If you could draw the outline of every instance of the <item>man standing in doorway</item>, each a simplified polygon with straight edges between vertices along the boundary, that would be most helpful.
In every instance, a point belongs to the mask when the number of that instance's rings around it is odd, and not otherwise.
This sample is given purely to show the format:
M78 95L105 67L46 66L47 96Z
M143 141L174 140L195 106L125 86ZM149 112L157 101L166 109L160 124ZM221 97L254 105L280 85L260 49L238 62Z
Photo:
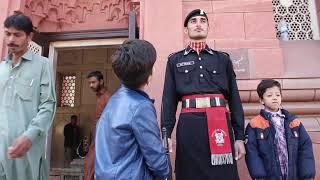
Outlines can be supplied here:
M80 129L78 125L78 118L76 115L72 115L70 121L71 122L64 126L64 137L65 159L65 167L69 167L72 160L76 158L76 150L80 142Z
M176 113L178 101L182 101L182 108L177 127L177 133L176 166L175 171L177 180L192 180L196 179L207 180L239 180L236 161L244 156L245 150L243 141L244 137L244 115L233 69L232 62L227 53L216 51L209 48L205 41L207 37L209 27L208 18L205 12L199 8L190 12L187 16L184 22L185 31L190 39L188 46L184 49L169 56L167 64L163 95L162 106L161 126L165 127L170 137L176 122ZM226 107L228 102L231 113L231 119L229 116L229 112Z
M110 93L109 93L104 85L104 79L102 73L99 71L93 71L88 74L87 78L89 83L89 87L96 93L97 100L96 109L96 114L95 118L93 122L93 126L91 130L91 142L88 153L86 156L84 164L84 176L85 180L94 180L94 169L95 149L95 143L96 125L109 99L110 95Z
M28 50L28 44L31 40L33 35L33 25L30 18L19 12L15 12L15 14L6 18L4 23L5 35L5 42L9 51L8 55L0 64L0 140L0 180L48 180L48 162L45 155L47 132L51 125L54 116L56 104L55 97L53 75L52 68L47 58L39 56Z

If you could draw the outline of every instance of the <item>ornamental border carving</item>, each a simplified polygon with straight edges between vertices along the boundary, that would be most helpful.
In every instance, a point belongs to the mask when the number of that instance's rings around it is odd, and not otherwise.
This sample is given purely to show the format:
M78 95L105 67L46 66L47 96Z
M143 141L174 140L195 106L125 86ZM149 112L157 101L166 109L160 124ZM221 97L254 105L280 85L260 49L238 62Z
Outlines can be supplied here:
M139 17L140 3L135 0L27 0L25 6L25 10L30 16L31 14L34 24L37 28L44 21L48 21L59 24L61 27L65 24L71 25L74 24L82 24L87 23L92 20L90 17L99 18L103 18L105 22L110 22L122 24L125 22L128 22L128 15L130 11L135 11Z

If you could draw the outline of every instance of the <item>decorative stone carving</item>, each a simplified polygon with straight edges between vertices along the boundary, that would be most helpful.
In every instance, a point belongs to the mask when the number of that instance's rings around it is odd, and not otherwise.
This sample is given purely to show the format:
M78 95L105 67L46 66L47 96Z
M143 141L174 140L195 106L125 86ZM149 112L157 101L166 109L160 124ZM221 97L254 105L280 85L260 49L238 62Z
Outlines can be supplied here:
M232 60L234 71L236 73L237 77L237 79L245 79L249 78L249 62L248 53L248 49L227 49L222 51L229 53L230 57L231 61Z
M27 0L25 6L25 13L31 16L35 24L35 26L46 29L43 25L46 24L56 24L58 30L62 30L69 29L73 30L80 29L88 29L113 28L109 26L119 27L127 25L128 21L128 17L129 11L135 11L139 16L139 2L130 0ZM74 26L71 29L70 26Z

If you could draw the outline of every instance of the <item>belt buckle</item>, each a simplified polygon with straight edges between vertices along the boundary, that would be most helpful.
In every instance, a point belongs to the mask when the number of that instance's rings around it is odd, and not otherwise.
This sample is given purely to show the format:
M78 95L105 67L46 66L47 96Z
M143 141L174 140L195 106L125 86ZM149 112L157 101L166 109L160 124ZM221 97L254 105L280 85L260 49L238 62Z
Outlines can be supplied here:
M205 97L201 98L195 98L196 104L196 108L206 108L211 106L210 103L210 97Z
M221 106L220 99L219 97L215 97L215 100L216 106Z

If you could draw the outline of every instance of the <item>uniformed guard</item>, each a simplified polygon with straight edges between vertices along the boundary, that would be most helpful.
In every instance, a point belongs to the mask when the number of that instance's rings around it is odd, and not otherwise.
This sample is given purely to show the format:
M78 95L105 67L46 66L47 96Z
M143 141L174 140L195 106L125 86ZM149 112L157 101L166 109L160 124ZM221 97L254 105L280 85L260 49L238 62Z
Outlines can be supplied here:
M207 37L209 27L207 14L201 9L195 9L188 14L184 22L185 32L189 36L190 41L186 48L169 56L167 64L162 103L161 122L161 126L166 129L170 138L176 122L176 113L178 101L182 101L182 107L177 127L176 136L177 142L175 171L177 180L235 180L239 179L237 168L236 161L244 156L245 150L243 141L244 137L244 115L233 69L232 62L227 53L216 51L209 48L205 41ZM230 112L226 107L228 105Z

